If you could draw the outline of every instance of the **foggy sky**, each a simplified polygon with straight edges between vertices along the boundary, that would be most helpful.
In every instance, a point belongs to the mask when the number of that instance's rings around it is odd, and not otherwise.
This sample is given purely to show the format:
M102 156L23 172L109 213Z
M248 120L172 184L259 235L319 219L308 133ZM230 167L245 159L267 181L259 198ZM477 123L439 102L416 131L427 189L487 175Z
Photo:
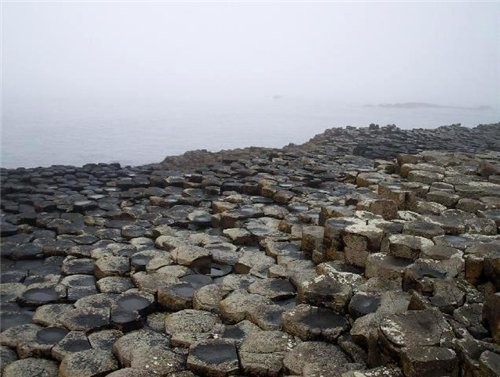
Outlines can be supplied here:
M166 3L92 3L76 4L26 3L7 3L3 5L2 35L3 55L3 102L21 104L47 99L102 100L118 99L144 101L155 98L194 100L223 100L268 98L275 95L313 100L318 99L371 104L415 101L459 106L500 105L500 3L455 4L401 3L352 4L338 3L277 3L271 4L227 3L196 4Z

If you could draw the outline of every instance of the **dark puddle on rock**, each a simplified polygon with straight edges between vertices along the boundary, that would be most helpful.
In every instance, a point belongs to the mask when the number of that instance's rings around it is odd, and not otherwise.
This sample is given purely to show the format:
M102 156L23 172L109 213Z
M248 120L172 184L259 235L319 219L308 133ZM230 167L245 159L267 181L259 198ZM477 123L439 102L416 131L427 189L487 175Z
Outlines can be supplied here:
M286 279L277 279L270 282L269 287L274 291L285 292L289 292L294 293L294 289L290 282Z
M52 288L33 288L29 289L22 294L22 302L27 305L41 305L56 301L59 299L59 294Z
M243 330L237 326L233 325L228 325L230 326L226 326L223 334L223 338L233 339L238 340L242 340L245 336L245 334Z
M351 315L355 318L357 318L376 311L380 305L381 300L380 297L358 294L353 296L350 302L349 307L349 311Z
M87 350L92 348L88 340L80 339L72 339L74 340L69 340L63 344L65 345L63 346L64 350L71 352L78 352Z
M236 359L237 357L235 346L232 344L203 344L199 345L191 351L194 356L200 360L208 364L219 364Z
M186 275L180 278L180 280L189 284L193 287L193 288L198 289L206 285L212 284L213 282L212 278L210 276L199 274L189 274L191 275Z
M320 308L311 312L311 313L301 319L302 320L299 321L312 328L319 328L324 329L340 327L344 326L347 320L342 316L332 311L325 309Z
M28 274L33 274L35 273L42 268L44 260L42 259L30 259L26 260L20 260L15 262L15 268L21 270L27 271Z
M39 330L36 335L36 338L39 343L46 344L53 344L57 343L65 337L68 332L66 329L58 327L49 327Z
M282 316L284 309L280 309L282 310L274 310L266 311L264 314L264 318L266 322L271 323L277 326L281 324L282 322Z
M171 291L175 294L181 297L188 298L192 298L195 291L196 290L191 284L187 283L182 283L176 285L171 288Z
M131 312L135 311L142 312L151 306L151 302L146 298L139 295L130 294L125 296L120 297L117 301L117 305L122 309Z
M7 312L3 311L0 317L0 331L3 331L11 327L31 323L34 313L29 311L15 312Z
M111 320L113 323L117 323L121 324L126 323L133 321L137 319L137 313L129 311L122 309L117 309L112 312L111 316Z
M118 308L111 313L111 321L114 326L123 331L130 331L136 329L142 328L141 318L138 313Z
M133 256L131 259L131 267L136 271L144 271L146 268L146 266L152 258L148 256L142 255L136 255L138 256Z

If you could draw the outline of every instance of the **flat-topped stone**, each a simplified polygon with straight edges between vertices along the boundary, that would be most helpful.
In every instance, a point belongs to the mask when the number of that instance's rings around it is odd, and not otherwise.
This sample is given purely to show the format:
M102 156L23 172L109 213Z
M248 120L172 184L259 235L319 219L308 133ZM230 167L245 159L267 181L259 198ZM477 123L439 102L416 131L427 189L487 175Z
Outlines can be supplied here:
M342 316L329 309L320 308L304 304L301 304L283 314L283 327L287 332L297 336L304 340L325 340L334 342L342 332L346 331L349 326L347 320Z
M235 344L231 341L221 339L216 340L208 340L199 342L192 345L189 350L189 355L187 361L187 365L190 370L196 373L209 376L226 376L233 375L239 371L239 360Z

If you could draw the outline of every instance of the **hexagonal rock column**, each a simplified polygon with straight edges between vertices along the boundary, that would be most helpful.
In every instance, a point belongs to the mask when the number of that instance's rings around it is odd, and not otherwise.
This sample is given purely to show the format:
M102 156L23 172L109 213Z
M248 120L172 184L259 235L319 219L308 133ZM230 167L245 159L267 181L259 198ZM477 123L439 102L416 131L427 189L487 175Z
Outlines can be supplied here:
M104 375L113 371L119 368L118 362L111 352L107 352L102 350L92 349L89 350L73 353L66 356L61 363L59 370L59 377L83 377L99 375Z
M202 273L209 272L212 259L211 253L207 250L203 248L195 246L181 246L176 248L171 252L171 256L174 261L180 265L192 268L197 270Z
M423 248L428 248L434 245L432 241L428 239L423 237L404 234L399 234L395 235L392 235L382 241L381 251L389 254L393 256L398 258L402 258L414 260L419 257L421 252Z
M199 310L185 309L165 316L165 329L167 334L171 335L171 341L174 346L187 347L198 341L205 340L213 336L213 334L221 332L222 330L218 316L212 313Z
M406 267L412 262L406 259L398 258L382 253L375 253L369 255L367 259L365 274L366 278L378 277L382 277L386 279L396 279L401 278Z
M192 345L189 350L189 355L187 361L187 365L190 370L201 375L211 377L223 377L236 374L239 370L239 360L235 344L231 341L222 339L216 339L198 342Z
M346 365L350 362L348 357L342 351L338 346L324 342L311 341L298 344L294 349L286 353L283 363L286 371L293 375L304 375L305 369L311 364L316 366L327 367L334 376L340 375L341 373L346 371Z
M324 228L321 226L305 226L302 230L301 250L309 254L316 250L319 250L322 246L324 234Z
M415 377L435 375L444 375L452 377L458 376L459 368L459 362L456 353L452 349L434 346L426 347L418 347L409 347L402 355L402 363L405 376L410 377Z
M333 342L339 337L341 333L347 330L349 326L348 321L342 316L329 309L315 307L305 304L301 304L283 314L283 328L289 333L297 336L304 340L325 340Z
M366 223L366 221L359 220L354 224L346 226L343 232L342 240L344 245L345 258L348 263L361 267L365 267L367 258L369 254L379 251L381 242L384 235L384 231L376 226Z
M26 359L17 360L7 365L3 371L2 376L7 377L30 377L35 376L54 377L58 377L58 369L57 364L53 361L37 358L24 358Z
M386 199L368 199L368 200L358 203L357 208L360 209L365 209L374 214L382 216L386 220L390 220L398 218L398 206L396 202L392 200Z
M222 318L228 323L233 324L245 319L248 315L252 308L258 305L269 305L273 302L266 297L256 294L251 294L244 290L236 290L224 298L219 304L219 311Z
M252 375L273 377L278 376L283 366L283 360L285 353L295 347L295 339L290 335L280 331L262 331L252 333L244 340L240 348L239 354L242 367L245 374Z
M488 295L484 306L482 316L485 321L488 325L491 332L493 339L498 345L500 342L500 292L496 292L496 293Z
M457 361L454 352L445 348L438 349L445 342L449 341L454 337L451 326L447 322L439 311L434 309L408 311L401 314L390 315L381 321L379 329L379 341L384 353L401 359L407 371L412 377L417 375L418 371L426 370L441 371L437 375L452 375L456 373ZM427 349L433 346L435 349Z
M150 330L140 330L138 331L130 332L118 339L113 345L113 352L119 361L121 365L127 367L131 366L134 352L144 351L145 352L154 348L165 349L170 348L170 340L166 335Z
M343 312L345 309L349 300L352 295L352 289L350 285L337 279L333 276L329 274L321 274L310 280L302 282L298 287L298 301L300 302L318 306L323 306L331 308L338 312Z

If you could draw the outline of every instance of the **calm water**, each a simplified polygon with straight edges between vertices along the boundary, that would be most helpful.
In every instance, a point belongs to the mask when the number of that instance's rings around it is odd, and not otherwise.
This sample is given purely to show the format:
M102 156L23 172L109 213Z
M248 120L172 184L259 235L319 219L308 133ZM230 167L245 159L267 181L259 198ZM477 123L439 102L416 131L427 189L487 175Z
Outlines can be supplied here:
M480 123L491 123L500 121L500 109L476 110L437 108L396 109L332 103L299 101L282 98L258 102L222 103L213 102L207 103L198 102L146 101L132 103L109 101L81 101L77 103L63 100L39 102L28 107L23 103L11 103L3 105L1 167L31 167L58 164L82 165L91 162L119 162L125 165L135 165L161 161L165 156L178 154L195 149L216 150L248 146L280 147L290 143L303 143L327 128L350 125L365 126L372 122L382 125L395 123L402 128L430 128L453 123L460 123L465 126L474 126Z

